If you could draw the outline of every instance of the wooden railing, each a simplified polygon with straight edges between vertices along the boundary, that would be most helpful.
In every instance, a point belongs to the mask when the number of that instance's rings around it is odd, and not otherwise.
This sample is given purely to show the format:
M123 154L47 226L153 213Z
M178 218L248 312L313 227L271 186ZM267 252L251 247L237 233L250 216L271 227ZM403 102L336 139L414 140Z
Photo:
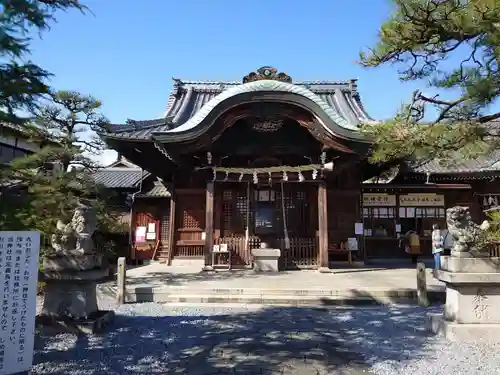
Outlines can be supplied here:
M318 250L316 237L300 237L296 238L290 238L290 249L285 249L285 238L277 238L277 245L281 250L280 267L284 269L299 269L316 268L318 263ZM252 262L251 249L260 248L260 238L252 236L248 238L248 246L245 246L245 236L233 236L231 237L222 237L214 239L214 244L227 244L229 249L232 253L232 263L236 266L240 266L251 265ZM177 245L174 254L175 257L203 257L204 253L204 248L202 245L190 246Z
M250 265L252 262L251 249L260 247L260 238L251 236L248 240L248 245L249 246L245 247L245 236L232 236L230 237L223 237L215 239L215 244L227 244L229 249L232 253L232 259L233 265L239 266Z
M286 269L305 268L316 268L318 264L318 249L316 237L310 237L302 238L290 238L290 249L285 249L285 238L279 238L278 240L279 246L282 251L280 259L282 267Z
M493 243L495 244L490 244L489 248L490 256L493 257L500 257L500 243Z
M174 253L174 257L180 258L185 257L203 257L204 255L204 246L202 245L176 245L175 248Z
M285 249L285 238L277 238L277 245L281 250L280 267L286 269L309 268L313 268L317 267L317 260L318 256L317 241L315 237L309 238L290 238L290 249ZM251 236L248 240L248 245L245 249L245 236L235 236L233 237L222 237L215 240L215 244L220 244L224 243L228 245L228 249L232 252L232 256L233 264L237 266L248 265L252 263L251 249L260 248L260 238Z

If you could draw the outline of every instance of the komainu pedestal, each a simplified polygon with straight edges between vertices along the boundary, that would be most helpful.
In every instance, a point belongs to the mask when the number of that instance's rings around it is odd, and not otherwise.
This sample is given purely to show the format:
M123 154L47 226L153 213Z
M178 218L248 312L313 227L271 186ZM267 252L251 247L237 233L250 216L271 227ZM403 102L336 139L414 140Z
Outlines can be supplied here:
M493 258L483 251L480 235L482 230L487 228L486 223L480 226L473 224L468 213L468 209L463 207L456 207L447 210L447 216L448 226L455 242L450 256L441 257L441 269L433 272L435 277L446 284L446 302L443 314L431 314L430 318L431 330L435 333L443 333L449 340L464 341L471 341L482 340L500 342L500 258Z
M38 326L50 327L51 331L94 332L101 330L113 319L114 313L110 311L102 311L98 309L97 298L97 282L105 278L109 275L108 265L103 254L97 253L92 240L92 235L96 226L96 218L94 212L87 206L80 204L77 208L69 225L58 221L57 232L52 237L52 246L54 251L46 256L42 264L41 279L47 284L44 288L44 301L41 314L37 318Z

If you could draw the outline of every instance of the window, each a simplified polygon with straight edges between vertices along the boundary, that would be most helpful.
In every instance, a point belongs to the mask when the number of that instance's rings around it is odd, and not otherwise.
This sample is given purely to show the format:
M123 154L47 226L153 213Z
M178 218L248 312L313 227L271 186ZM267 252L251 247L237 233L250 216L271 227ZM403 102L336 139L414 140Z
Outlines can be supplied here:
M442 207L400 207L399 212L401 218L445 218L446 216L445 209Z
M22 149L15 148L14 151L14 158L23 157L27 155L28 153L28 152Z
M433 224L437 224L442 228L446 227L445 219L446 217L445 207L399 207L399 213L404 234L405 233L410 230L415 230L422 236L427 237L431 236Z
M396 207L363 207L363 214L365 233L366 236L381 237L395 237L395 229Z
M11 162L14 158L22 157L28 155L26 154L31 154L31 152L26 150L14 147L8 145L0 144L0 163L4 163L3 164Z

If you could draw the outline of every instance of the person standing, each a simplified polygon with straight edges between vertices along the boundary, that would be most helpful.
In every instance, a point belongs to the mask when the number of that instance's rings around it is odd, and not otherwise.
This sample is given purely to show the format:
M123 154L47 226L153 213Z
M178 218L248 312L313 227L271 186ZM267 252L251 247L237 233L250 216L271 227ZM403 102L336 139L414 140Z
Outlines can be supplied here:
M437 224L433 224L432 229L433 227L432 236L432 251L434 258L435 264L435 268L436 270L440 269L440 259L441 255L444 250L444 239L442 234Z
M454 242L452 235L450 234L448 229L441 230L443 238L443 250L444 248L442 255L446 256L450 256L451 254L451 249L453 248Z
M412 230L410 231L409 231L407 235L409 243L409 251L411 255L411 259L413 264L416 264L418 260L418 256L421 252L420 247L420 238L416 231Z

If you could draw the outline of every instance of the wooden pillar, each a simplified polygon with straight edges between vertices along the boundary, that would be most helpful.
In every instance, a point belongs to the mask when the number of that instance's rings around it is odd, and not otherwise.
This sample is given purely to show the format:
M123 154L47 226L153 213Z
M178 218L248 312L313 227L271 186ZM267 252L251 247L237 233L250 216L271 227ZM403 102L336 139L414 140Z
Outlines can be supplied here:
M213 240L214 224L214 182L207 182L206 193L206 206L205 229L205 244L204 249L205 265L203 270L208 271L213 270L212 263Z
M327 190L325 181L320 181L318 188L318 216L319 256L319 271L324 272L329 270L328 265L328 235L327 212Z
M172 188L170 202L169 222L168 245L169 247L167 265L171 265L175 248L175 232L176 228L175 211L175 193Z
M223 189L219 189L215 192L214 193L215 198L214 209L214 238L218 240L221 236L222 221L222 215L221 215L223 207Z

